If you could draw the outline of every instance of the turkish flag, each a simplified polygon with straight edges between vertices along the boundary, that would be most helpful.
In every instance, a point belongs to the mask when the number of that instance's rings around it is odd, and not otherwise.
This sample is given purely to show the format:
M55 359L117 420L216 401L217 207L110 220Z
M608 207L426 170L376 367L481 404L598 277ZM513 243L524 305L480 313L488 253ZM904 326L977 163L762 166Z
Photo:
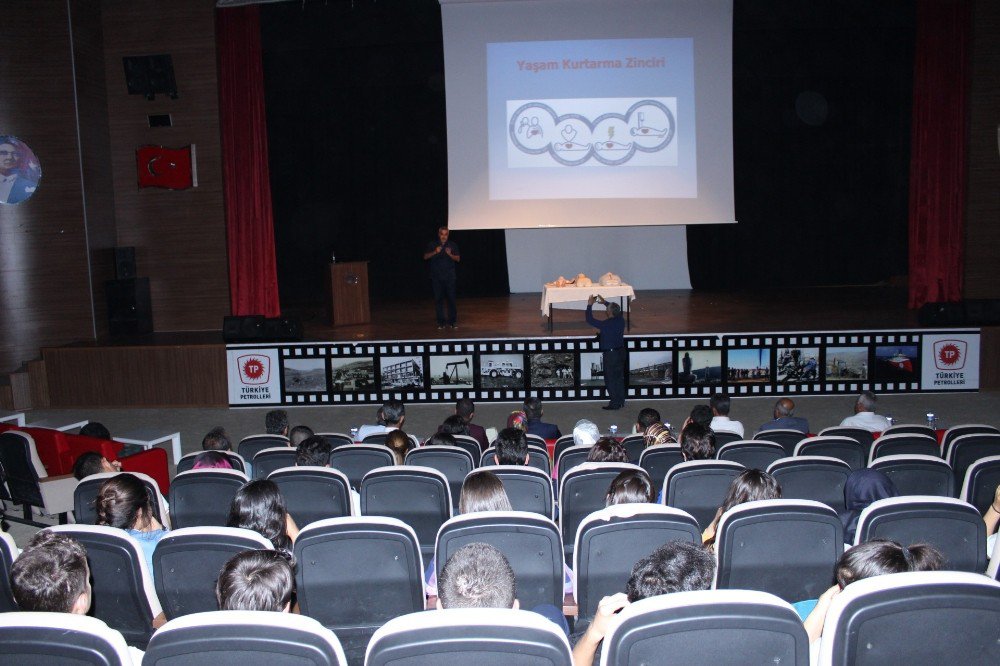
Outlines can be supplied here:
M139 146L136 151L138 184L140 188L149 187L157 187L176 190L186 189L197 186L196 153L195 145L191 144L182 148L174 149L151 145Z

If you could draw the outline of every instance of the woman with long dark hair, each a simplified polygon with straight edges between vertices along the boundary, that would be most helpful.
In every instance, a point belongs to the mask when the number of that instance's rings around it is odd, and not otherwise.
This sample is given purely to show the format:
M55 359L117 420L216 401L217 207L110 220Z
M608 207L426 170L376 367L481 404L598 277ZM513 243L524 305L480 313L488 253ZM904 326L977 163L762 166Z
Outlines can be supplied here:
M262 479L248 482L236 493L231 504L227 526L253 530L270 540L275 549L291 552L294 541L298 534L298 529L294 521L288 513L283 497L277 485L272 481Z
M744 503L752 501L781 498L781 487L772 475L758 469L748 469L743 472L732 481L725 497L709 527L705 529L702 535L704 546L714 548L717 527L722 515L731 508Z
M152 556L158 542L168 532L156 518L155 499L153 494L138 477L127 473L122 473L108 479L100 487L95 502L98 525L104 525L124 530L138 542L143 551L144 557L151 576L153 571Z

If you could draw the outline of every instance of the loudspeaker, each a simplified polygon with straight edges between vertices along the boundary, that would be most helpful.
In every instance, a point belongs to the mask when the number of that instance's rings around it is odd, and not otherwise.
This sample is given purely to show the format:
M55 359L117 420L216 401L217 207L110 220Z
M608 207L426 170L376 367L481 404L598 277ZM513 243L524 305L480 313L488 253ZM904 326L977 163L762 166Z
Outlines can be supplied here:
M156 93L165 93L175 100L178 96L171 56L167 54L123 57L123 63L128 94L142 94L149 100L153 100Z
M977 326L1000 325L1000 299L971 299L959 302L934 302L923 304L918 313L918 320L921 325L938 327L955 326Z
M153 330L149 278L133 278L132 279L112 280L106 282L106 295L108 307L109 329L112 336L151 334Z
M279 318L270 318L266 320L264 330L264 338L269 341L301 341L303 337L303 327L300 319L288 317L281 317Z
M223 329L223 337L225 342L247 342L262 341L264 338L264 328L265 318L261 315L251 315L247 316L228 316L224 317Z
M137 274L136 270L135 251L135 247L114 247L115 267L115 275L116 279L121 280L135 278Z

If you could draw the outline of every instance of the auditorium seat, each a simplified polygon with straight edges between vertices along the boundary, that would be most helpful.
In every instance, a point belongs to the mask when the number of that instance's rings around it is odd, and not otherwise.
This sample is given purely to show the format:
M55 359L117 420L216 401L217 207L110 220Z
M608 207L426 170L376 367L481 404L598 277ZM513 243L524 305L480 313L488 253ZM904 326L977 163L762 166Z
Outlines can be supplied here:
M460 447L445 445L433 445L410 450L406 455L404 461L405 465L430 467L439 471L447 478L450 486L454 512L456 513L463 483L466 477L476 467L474 458L468 451Z
M330 457L330 466L344 473L348 478L353 489L359 490L364 475L373 470L382 467L395 465L396 459L391 449L383 444L358 444L349 446L344 446L334 449Z
M929 426L920 424L894 424L882 432L880 439L890 435L901 434L918 434L933 437L937 442L935 429Z
M240 488L248 481L246 475L239 471L228 469L201 469L183 472L174 477L169 493L169 514L174 528L201 526L225 526L228 520L230 506L234 497Z
M910 572L876 576L853 582L833 598L825 619L818 663L822 666L881 666L885 664L1000 664L1000 643L997 639L997 629L1000 625L1000 584L978 574L938 571L934 572Z
M479 466L482 455L482 450L477 440L473 437L469 435L452 435L455 441L455 445L465 450L471 455L474 462L474 466Z
M587 445L571 446L564 450L556 460L557 478L557 485L561 487L564 478L567 472L579 465L587 462L587 458L592 447Z
M821 502L829 506L839 513L846 511L844 490L846 482L852 471L847 463L837 458L821 456L799 456L784 458L771 464L767 470L782 487L782 499L807 499Z
M153 632L152 622L162 611L143 551L138 541L123 530L106 526L86 525L58 525L46 529L73 537L86 548L92 584L92 598L90 615L99 619L122 634L129 644L143 650Z
M245 437L240 441L237 447L237 453L246 461L251 461L256 453L264 449L281 446L290 446L289 440L286 436L271 434L257 434Z
M785 450L779 443L763 440L739 440L725 444L717 449L716 458L720 460L727 460L739 463L748 469L766 470L770 464L779 459L785 457Z
M166 503L155 481L147 475L133 472L109 472L90 475L81 480L74 491L74 517L78 524L97 524L96 505L96 498L101 486L109 479L124 473L130 474L141 481L149 494L154 498L153 507L156 513L155 518L167 529L171 529L171 523L167 508Z
M111 628L100 619L83 615L49 612L9 612L0 614L0 656L6 664L88 664L98 666L140 666L140 662L133 659L126 642L121 633Z
M591 622L601 598L624 590L634 565L638 560L648 556L658 547L670 541L684 541L696 544L702 544L701 530L693 516L681 510L656 504L635 503L615 505L592 512L581 521L575 536L573 569L575 577L574 595L578 606L577 623Z
M941 449L935 437L917 433L898 433L894 434L885 434L873 443L869 457L868 466L870 467L873 461L882 457L894 455L925 455L941 457Z
M726 444L734 442L740 441L744 438L737 433L728 431L713 431L715 435L716 447L718 448Z
M743 472L746 468L736 462L712 460L696 460L683 462L671 468L665 477L662 496L663 504L683 510L692 515L697 521L702 530L710 525L733 480Z
M456 516L444 523L438 533L435 554L435 568L438 580L447 561L458 549L471 543L481 542L494 546L505 555L514 572L517 585L517 597L522 607L528 609L543 604L551 604L561 609L564 597L563 590L564 580L562 540L557 526L551 519L532 513L517 511L488 511Z
M215 594L216 580L225 563L235 555L248 550L273 550L270 540L251 530L231 527L189 527L170 531L158 542L153 554L153 582L165 616L170 619L193 613L217 610L218 604Z
M444 664L512 664L538 666L571 666L572 660L569 642L562 629L553 623L540 619L539 615L526 610L483 608L463 608L409 614L393 619L375 633L367 650L365 666L440 666Z
M789 429L771 429L764 431L759 431L753 437L754 440L762 440L775 442L781 445L785 451L785 456L790 457L794 455L795 445L802 440L808 437L808 435L797 430Z
M295 466L277 469L266 478L278 486L289 514L300 527L318 520L355 515L355 509L348 478L343 472L328 467L308 466Z
M546 450L536 446L528 445L528 461L527 466L542 470L551 475L552 465ZM488 467L496 464L495 459L496 450L495 446L491 446L483 451L480 461L480 467Z
M853 471L863 469L867 466L870 446L866 446L852 437L842 436L824 435L801 440L795 447L794 456L820 456L837 458L847 463Z
M994 433L976 433L961 435L955 438L947 445L944 457L952 467L956 481L956 488L961 488L968 468L972 463L979 459L996 455L1000 455L1000 434Z
M942 451L945 451L953 440L958 437L969 434L978 434L982 433L989 434L1000 434L1000 428L986 424L960 424L947 429L942 438Z
M297 452L295 448L282 446L264 449L255 454L252 464L254 479L265 479L273 472L278 469L295 466Z
M572 434L562 436L557 439L554 445L552 459L557 460L563 451L568 448L576 445Z
M603 642L601 666L628 666L636 664L715 664L736 666L740 664L779 664L783 666L810 666L809 640L801 620L790 605L771 594L748 590L701 590L660 595L634 602L622 610Z
M752 589L773 594L790 603L817 598L831 586L836 563L843 553L843 525L837 513L827 505L809 500L774 499L745 502L730 509L721 516L716 532L715 550L717 565L715 587L721 589Z
M0 520L8 520L38 527L46 527L32 519L32 506L41 509L43 513L59 516L60 522L66 522L68 512L73 511L74 493L77 481L72 475L49 477L38 456L32 436L24 431L10 430L0 434L0 499L23 506L23 519L8 515L5 505L0 511Z
M268 664L306 666L347 666L348 662L337 636L310 617L294 614L263 611L215 611L186 615L167 623L155 633L142 661L143 666L173 666L179 664L194 666L264 665Z
M641 471L639 466L626 463L593 462L580 464L569 470L562 478L559 494L559 522L567 562L572 562L576 534L580 524L589 514L605 507L607 492L613 480L623 471Z
M547 472L533 467L523 466L505 465L490 467L489 471L493 472L501 481L513 509L517 511L526 511L545 516L551 520L555 520L555 499L551 475Z
M547 451L547 443L544 438L540 436L528 433L526 433L525 436L528 444L532 446L537 446Z
M6 532L0 532L0 614L19 610L13 596L9 577L11 566L19 555L19 551L12 537Z
M441 525L452 516L452 504L448 479L440 472L431 468L415 466L395 466L378 468L365 475L361 485L361 512L363 516L383 516L396 518L413 528L419 540L422 556L427 560L433 555L437 533Z
M375 433L368 435L362 440L361 444L380 445L385 445L387 435L386 431L381 433Z
M637 464L642 452L645 447L645 438L643 434L635 434L627 436L622 439L621 443L625 449L630 463Z
M907 496L877 500L861 512L858 521L855 545L874 539L889 539L905 545L927 543L935 547L945 558L945 570L981 573L987 569L986 537L985 524L979 512L971 505L958 499L929 496Z
M1000 484L1000 455L996 455L978 459L967 468L959 498L975 507L981 514L985 514L994 501L996 489Z
M827 437L832 436L847 437L851 438L859 442L864 448L865 460L867 460L868 454L873 444L875 438L872 432L863 428L843 426L832 426L821 430L817 435Z
M176 465L176 473L193 470L196 458L205 451L197 451L183 455ZM230 451L217 451L221 454L224 455L229 462L232 469L245 473L247 468L246 462L240 454ZM288 449L287 446L282 448Z
M321 433L313 433L317 436L322 438L330 444L334 448L344 445L350 445L355 443L352 436L348 434L337 432L323 432Z
M953 473L949 464L938 456L918 455L894 455L875 459L869 467L886 475L893 483L900 495L931 495L952 498L956 496Z
M648 447L642 451L639 460L639 464L649 475L654 485L657 495L661 492L665 476L672 467L684 461L679 444L663 444Z

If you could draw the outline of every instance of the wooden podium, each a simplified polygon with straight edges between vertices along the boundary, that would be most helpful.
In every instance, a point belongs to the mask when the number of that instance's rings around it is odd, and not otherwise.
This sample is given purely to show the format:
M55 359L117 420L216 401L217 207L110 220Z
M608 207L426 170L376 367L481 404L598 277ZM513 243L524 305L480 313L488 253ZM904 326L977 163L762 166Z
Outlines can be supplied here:
M367 266L368 261L356 261L358 262L330 263L331 324L334 326L370 323L370 315Z

